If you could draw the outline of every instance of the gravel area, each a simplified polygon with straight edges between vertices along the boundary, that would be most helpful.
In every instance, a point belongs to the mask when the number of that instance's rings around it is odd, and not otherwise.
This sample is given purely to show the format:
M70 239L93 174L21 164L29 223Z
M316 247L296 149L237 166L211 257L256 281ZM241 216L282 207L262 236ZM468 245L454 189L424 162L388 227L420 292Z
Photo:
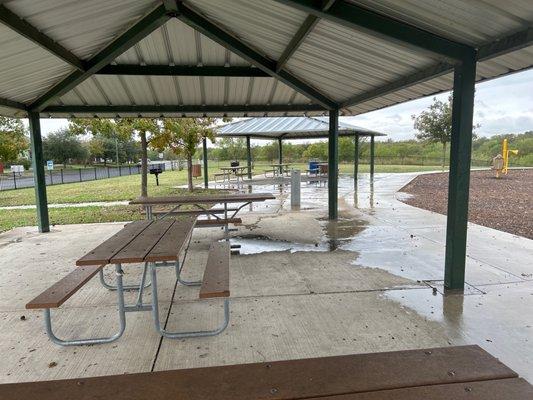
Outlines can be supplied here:
M493 171L472 171L471 178L469 208L469 221L481 225L533 239L533 169L525 169L523 170L510 170L508 175L499 179L495 178ZM403 200L407 204L442 214L447 214L448 173L437 173L433 174L420 175L400 190L413 196Z

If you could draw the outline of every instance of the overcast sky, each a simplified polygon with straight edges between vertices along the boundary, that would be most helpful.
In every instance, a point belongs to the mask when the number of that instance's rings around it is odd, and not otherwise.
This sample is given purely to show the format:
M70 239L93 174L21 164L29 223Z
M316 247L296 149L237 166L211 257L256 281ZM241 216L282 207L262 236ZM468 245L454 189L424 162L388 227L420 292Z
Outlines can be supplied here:
M533 129L533 69L476 85L474 122L482 126L475 132L479 136L489 136L506 133L521 133ZM394 140L400 140L414 138L413 122L411 118L412 114L418 114L428 107L432 102L433 97L427 97L354 117L341 117L344 121L363 127L373 129L387 133ZM41 119L43 133L46 134L67 125L67 120L63 119ZM436 96L444 101L447 97L448 93Z

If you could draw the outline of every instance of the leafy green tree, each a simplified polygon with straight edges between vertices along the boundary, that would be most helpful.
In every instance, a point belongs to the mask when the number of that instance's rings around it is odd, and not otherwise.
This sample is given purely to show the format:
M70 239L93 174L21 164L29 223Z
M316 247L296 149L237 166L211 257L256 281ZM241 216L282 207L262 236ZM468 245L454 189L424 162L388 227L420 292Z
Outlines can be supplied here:
M66 165L72 160L85 161L88 155L87 150L79 139L71 134L67 129L61 129L48 135L43 141L43 155L46 160L53 160L54 162Z
M187 161L188 173L188 187L189 191L193 191L192 171L192 159L204 137L214 142L215 138L214 124L215 120L212 118L168 118L163 120L163 127L151 137L151 145L155 148L161 151L167 148L171 150L177 155L181 155L185 157Z
M0 116L0 163L7 162L12 162L16 160L22 152L28 149L29 143L24 126L19 119L4 117Z
M445 170L446 150L446 144L451 141L452 119L452 99L451 95L446 103L435 98L429 108L417 116L413 115L412 118L414 121L414 128L418 131L416 134L416 138L423 141L442 143L442 169Z

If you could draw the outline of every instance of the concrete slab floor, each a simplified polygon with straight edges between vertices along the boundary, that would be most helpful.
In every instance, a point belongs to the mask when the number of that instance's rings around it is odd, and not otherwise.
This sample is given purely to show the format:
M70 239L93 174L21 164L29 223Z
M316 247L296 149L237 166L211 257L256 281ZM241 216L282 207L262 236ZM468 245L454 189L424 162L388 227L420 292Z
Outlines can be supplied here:
M42 380L299 358L465 344L479 344L533 383L533 264L533 241L474 225L469 226L467 273L469 289L464 295L441 295L446 217L402 204L397 191L417 174L376 174L371 184L367 175L361 175L356 192L351 178L341 178L339 182L340 219L336 222L327 221L327 187L302 183L302 203L298 209L291 208L289 187L276 185L255 186L249 190L274 192L278 199L248 206L242 213L243 223L232 235L232 243L241 245L241 253L231 257L231 319L229 328L217 337L176 340L161 339L156 333L150 313L128 313L125 335L113 344L86 347L62 348L51 343L45 336L41 313L24 310L24 304L73 268L75 260L121 228L122 224L75 225L55 227L51 234L39 235L34 228L17 228L0 236L0 382ZM64 336L110 334L116 326L115 294L104 290L95 279L54 313L58 332ZM222 320L221 300L198 301L198 288L174 286L172 270L160 270L161 320L168 318L167 329L212 329ZM184 267L184 279L198 279L202 276L210 243L224 238L221 229L195 229ZM141 268L137 265L125 268L127 281L137 281ZM133 301L135 294L129 293L127 301Z

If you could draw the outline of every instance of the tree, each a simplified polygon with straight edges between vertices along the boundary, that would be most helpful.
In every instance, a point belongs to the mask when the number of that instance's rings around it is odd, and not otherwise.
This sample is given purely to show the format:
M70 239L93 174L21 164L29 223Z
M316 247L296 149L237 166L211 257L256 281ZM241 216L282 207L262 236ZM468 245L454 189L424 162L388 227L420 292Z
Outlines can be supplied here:
M452 98L450 95L446 103L435 98L429 108L417 116L413 115L412 118L414 121L414 128L418 131L415 135L417 139L432 142L438 142L442 144L442 170L445 170L446 150L446 144L451 141L452 119Z
M110 138L123 141L130 141L134 135L139 135L141 143L141 196L146 197L148 193L147 187L148 161L147 149L149 141L149 135L154 134L160 131L161 127L159 120L151 118L134 118L102 119L94 118L80 119L70 119L69 129L76 134L99 136Z
M163 120L163 128L152 136L151 143L152 147L162 151L167 147L177 155L182 155L187 159L188 175L188 187L189 191L193 191L192 171L192 159L203 138L207 138L214 142L215 134L213 127L215 120L212 118L182 118L176 119L168 118Z
M12 162L16 160L23 151L28 149L29 143L24 126L19 119L4 117L0 116L0 163L5 162Z
M162 129L161 123L158 119L150 118L124 118L116 120L116 124L117 132L125 137L129 135L137 134L141 140L141 197L147 197L148 193L147 187L148 161L148 144L150 140L160 134Z
M87 158L87 151L79 139L71 134L68 130L62 129L48 135L43 141L43 155L46 160L52 160L57 163L65 165L72 159L83 161Z

